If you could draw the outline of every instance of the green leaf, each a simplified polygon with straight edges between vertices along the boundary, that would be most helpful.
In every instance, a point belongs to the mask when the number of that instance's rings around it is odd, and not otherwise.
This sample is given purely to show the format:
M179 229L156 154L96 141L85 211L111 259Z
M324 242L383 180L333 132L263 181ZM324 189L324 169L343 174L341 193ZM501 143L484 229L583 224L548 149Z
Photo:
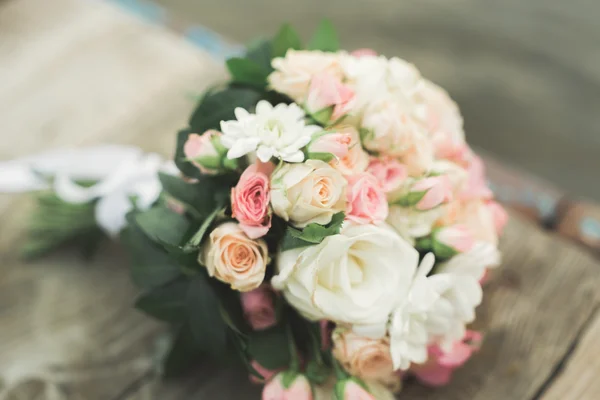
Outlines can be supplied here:
M183 252L190 252L198 249L208 229L212 223L215 219L224 209L220 208L216 208L210 215L206 217L206 218L198 230L186 244L183 248Z
M162 374L165 378L172 378L182 374L192 366L200 361L202 352L192 333L188 324L184 324L178 327L169 339L170 340L167 351L160 359Z
M178 177L166 174L159 173L159 178L165 192L180 202L199 219L203 219L209 216L222 201L217 202L216 195L227 198L232 183L230 179L226 177L217 177L201 176L198 182L194 183L189 183Z
M307 157L309 159L314 159L323 161L327 163L328 163L336 158L334 154L326 152L308 152Z
M224 120L229 120L234 119L234 109L238 106L250 111L253 110L257 102L261 99L262 93L250 88L229 87L219 91L206 95L196 108L191 117L189 122L190 128L190 132L203 133L209 129L216 129L220 130L220 122Z
M186 217L175 212L164 206L160 205L152 208L147 211L141 212L134 215L135 222L148 237L156 241L176 246L180 245L183 239L190 228L190 224Z
M273 40L272 45L272 57L284 57L288 49L300 50L303 48L300 37L296 31L288 24L284 24L280 29L277 35Z
M314 223L307 225L302 231L294 228L289 228L292 235L293 236L306 242L313 244L321 243L325 237L339 233L345 217L345 212L339 212L334 214L330 223L325 226Z
M137 299L135 303L136 308L151 316L160 320L167 321L173 323L178 323L184 321L187 316L187 308L186 297L188 289L190 285L189 280L181 279L142 294Z
M311 50L318 50L330 52L335 52L339 50L339 41L334 27L330 20L324 18L319 25L316 31L309 44L308 48Z
M187 313L191 330L197 342L201 344L203 350L207 351L216 358L221 356L226 352L227 336L227 327L221 316L219 300L215 292L208 282L209 277L206 275L198 275L190 283L189 289L187 293Z
M271 51L271 41L262 39L248 46L248 50L246 54L246 58L250 59L260 66L269 74L273 69L271 65L271 58L272 60Z
M181 276L181 271L179 266L175 260L162 249L157 247L135 224L130 222L129 226L122 232L120 238L130 254L131 258L131 265L130 274L135 285L144 289L148 289L161 286Z
M174 161L178 169L186 176L194 178L198 178L202 176L202 175L198 168L188 161L184 153L184 146L190 134L192 133L190 129L183 129L178 132L177 137L176 150L174 158Z
M234 82L242 83L252 85L261 88L265 87L267 79L268 73L265 69L255 62L247 58L232 58L227 60L226 64Z
M277 369L286 367L290 364L291 360L288 348L288 337L286 329L282 325L262 331L256 331L251 333L248 340L248 352L251 358L255 360L262 366L268 369Z

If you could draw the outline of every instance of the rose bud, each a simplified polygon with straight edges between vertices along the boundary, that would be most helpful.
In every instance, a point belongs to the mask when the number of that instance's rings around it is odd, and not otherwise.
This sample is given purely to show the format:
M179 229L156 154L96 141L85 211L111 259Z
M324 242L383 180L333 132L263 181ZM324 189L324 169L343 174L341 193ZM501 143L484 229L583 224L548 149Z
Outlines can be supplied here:
M214 130L207 130L203 135L194 134L190 134L184 145L183 149L185 157L204 174L212 175L237 168L237 160L231 160L226 157L227 149L223 147L220 140L221 132Z
M313 393L311 384L305 376L291 371L287 371L278 374L270 381L266 384L263 390L262 397L263 400L313 400Z
M376 400L374 396L361 384L351 377L350 379L338 381L335 386L335 400Z
M475 244L475 240L470 230L464 225L455 225L441 228L433 232L433 236L432 247L435 255L440 258L447 259L452 257L457 254L467 252L472 249Z
M407 167L395 159L391 158L372 158L367 168L367 172L374 176L380 183L385 193L389 193L399 189L402 184L408 177Z
M247 234L249 238L254 239L264 236L268 231L271 226L271 215L269 206L270 200L270 187L269 176L261 171L258 164L253 164L246 169L241 176L236 187L232 188L231 193L231 198L232 216L239 221L241 229Z
M388 204L386 196L377 179L368 172L348 177L347 202L346 218L359 224L378 223L385 221L388 215Z
M307 147L308 153L308 158L317 158L313 155L318 154L328 153L333 155L339 159L345 157L349 150L350 145L352 141L352 136L348 133L327 132L320 135L315 135ZM310 157L312 153L313 157Z
M269 285L263 284L258 288L248 292L241 293L240 297L244 315L249 324L253 330L264 330L276 324L276 315L274 305L273 293Z
M424 211L432 209L440 205L448 202L452 200L452 187L450 181L447 176L435 176L422 179L415 182L411 187L408 193L399 199L400 206L414 206L417 210Z
M352 88L342 83L339 78L331 74L325 72L314 75L311 81L305 107L310 115L318 122L324 125L328 125L330 121L334 122L347 114L354 106L355 94Z

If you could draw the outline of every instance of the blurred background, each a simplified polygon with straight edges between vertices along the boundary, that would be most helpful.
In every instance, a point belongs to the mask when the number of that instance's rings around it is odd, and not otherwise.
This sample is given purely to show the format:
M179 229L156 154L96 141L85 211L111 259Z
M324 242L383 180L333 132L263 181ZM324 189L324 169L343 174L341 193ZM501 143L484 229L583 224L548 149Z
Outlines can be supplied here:
M470 142L510 164L550 180L574 196L586 196L600 201L600 30L600 1L590 0L308 0L153 0L187 22L201 24L237 42L246 43L256 36L272 36L283 21L291 22L307 39L322 17L330 18L337 28L344 49L370 47L389 56L399 56L416 64L425 76L445 87L459 104L464 115L467 135Z

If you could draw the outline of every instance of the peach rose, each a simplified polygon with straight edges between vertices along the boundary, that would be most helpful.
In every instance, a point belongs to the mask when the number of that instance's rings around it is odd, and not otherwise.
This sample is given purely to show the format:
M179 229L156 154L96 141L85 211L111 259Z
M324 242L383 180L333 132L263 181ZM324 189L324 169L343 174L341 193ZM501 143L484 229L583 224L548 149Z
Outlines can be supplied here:
M241 228L247 234L249 238L254 239L264 236L268 231L271 225L271 215L269 210L270 192L269 176L261 171L258 164L253 164L246 169L241 176L237 185L231 191L231 198L232 216L238 220Z
M258 288L248 292L241 293L240 298L244 315L249 324L253 330L264 330L276 324L276 315L274 305L273 291L268 284L263 284Z
M342 83L338 77L326 72L315 74L311 80L310 86L305 105L308 112L318 121L325 124L330 121L335 121L342 117L351 111L354 105L355 94L352 88ZM326 118L319 118L318 115L321 111L331 108L331 113L327 114Z
M373 157L370 162L367 171L377 179L381 185L384 192L389 193L393 192L401 187L401 186L408 176L406 166L392 158L377 158Z
M352 136L348 133L329 132L321 135L315 135L314 138L308 146L309 153L330 153L339 159L344 157L348 154L349 148L352 142Z
M378 223L384 222L388 215L388 205L386 196L378 180L371 174L366 172L348 177L347 202L346 218L359 224Z
M493 195L492 191L487 187L485 172L485 166L482 160L479 156L473 155L473 156L467 168L467 172L468 176L466 186L461 194L461 200L470 200L482 198L485 199L491 199Z
M267 265L269 261L267 244L263 239L254 240L249 238L238 224L234 222L227 222L214 229L199 254L199 262L206 267L210 276L230 285L232 289L245 292L255 289L263 282Z
M352 330L342 329L338 329L332 334L333 344L332 354L350 374L364 380L372 380L387 384L391 384L400 381L394 372L389 340L387 338L377 339L373 339L357 335Z
M348 134L351 138L347 154L337 160L332 160L331 165L345 176L357 174L365 171L369 164L369 155L362 147L357 129L349 125L338 126L333 128L337 133Z
M456 220L458 224L464 225L469 229L475 240L489 243L493 245L498 245L498 231L493 208L488 207L487 202L483 200L471 200L461 204Z

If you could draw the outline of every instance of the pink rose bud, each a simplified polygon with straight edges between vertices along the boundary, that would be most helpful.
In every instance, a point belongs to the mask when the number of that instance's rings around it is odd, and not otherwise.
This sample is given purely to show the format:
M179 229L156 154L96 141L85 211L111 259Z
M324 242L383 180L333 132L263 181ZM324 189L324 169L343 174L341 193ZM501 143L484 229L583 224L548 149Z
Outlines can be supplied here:
M311 153L328 153L332 154L339 159L345 157L349 151L349 147L352 141L352 136L348 133L339 133L334 132L330 133L326 133L315 137L308 146L309 158Z
M412 186L408 194L407 194L399 200L402 206L415 206L416 209L423 211L429 210L451 201L453 197L450 179L446 176L433 176L416 181Z
M479 347L481 340L481 334L474 331L467 331L463 339L454 343L449 351L444 351L437 345L431 345L428 350L429 356L428 361L424 364L413 364L410 371L420 381L425 384L432 386L442 386L449 383L453 370L463 365Z
M274 305L273 293L269 285L263 284L258 288L248 292L242 292L240 295L243 311L246 319L253 330L264 330L276 324L276 315Z
M494 195L487 185L485 173L485 166L481 158L474 153L467 168L468 178L466 186L460 195L461 200L486 199L491 199Z
M336 121L348 113L354 105L355 95L354 91L348 86L343 84L338 77L325 72L314 75L311 81L305 106L307 110L318 122L326 124L330 121Z
M280 370L271 370L264 367L255 360L251 361L251 365L264 379L260 379L254 375L250 375L250 381L254 383L261 384L272 379L276 374L280 372Z
M494 201L490 201L487 205L488 209L492 215L493 220L496 228L497 234L499 235L503 232L504 228L508 221L508 214L504 208L498 203Z
M388 203L385 193L377 179L369 173L366 172L348 177L346 219L360 224L379 223L385 221L388 215Z
M263 400L313 400L312 386L308 380L304 375L298 374L290 371L286 371L278 374L270 381L266 384L263 390L262 397Z
M270 188L269 177L264 173L260 171L258 164L253 164L246 169L241 176L237 185L231 190L231 198L232 214L239 222L240 227L246 234L249 238L254 239L264 236L268 231L271 225L271 215L269 207L270 197Z
M375 397L360 384L352 379L342 381L338 381L335 386L335 400L376 400Z
M362 49L357 49L351 52L350 54L355 57L360 58L366 56L377 56L378 53L375 50L367 48L360 48Z
M475 240L469 228L463 225L451 225L453 226L444 227L434 231L432 244L433 250L436 256L443 259L451 258L454 255L467 252L472 249L475 244Z
M367 171L377 179L386 193L392 192L398 189L406 179L408 176L408 172L406 166L394 159L390 158L372 158L368 167Z
M204 174L216 174L224 171L228 169L237 169L237 161L227 159L226 155L227 149L223 147L220 141L221 132L214 130L207 130L203 135L194 134L190 134L184 145L183 149L185 157Z

